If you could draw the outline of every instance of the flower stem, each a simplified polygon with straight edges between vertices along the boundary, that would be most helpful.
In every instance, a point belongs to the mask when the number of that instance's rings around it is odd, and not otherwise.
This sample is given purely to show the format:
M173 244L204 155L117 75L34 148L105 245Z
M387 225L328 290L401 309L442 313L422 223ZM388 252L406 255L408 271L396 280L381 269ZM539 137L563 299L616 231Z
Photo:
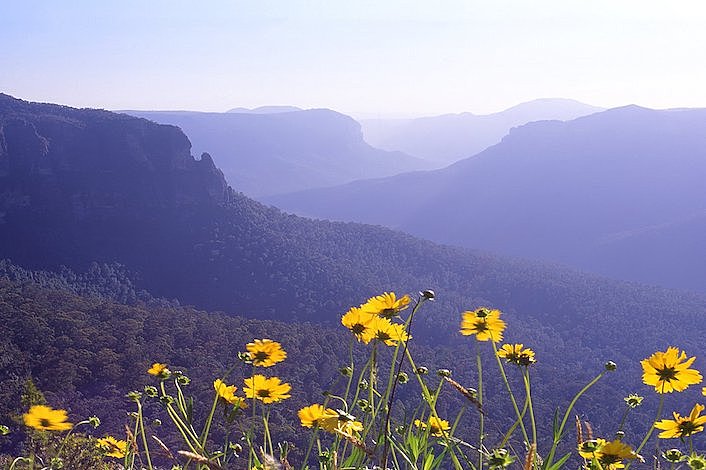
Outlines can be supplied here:
M565 425L572 410L579 398L601 379L607 371L605 369L579 391L573 398L568 407L564 415L560 426L558 430L555 430L555 434L553 437L553 441L551 449L547 458L542 468L548 468L552 465L557 446L561 439Z
M476 342L476 362L478 374L478 404L482 410L483 405L483 384L482 361L481 359L479 342ZM478 446L479 450L478 463L478 469L483 469L483 452L484 430L484 413L479 413L479 441Z
M532 442L533 446L530 447L531 451L536 454L537 435L535 418L533 410L533 404L531 396L531 392L529 372L529 368L525 367L525 369L523 372L523 376L527 401L529 408L531 424L532 432ZM533 462L537 462L536 455L532 460Z
M660 394L660 399L657 412L656 417L653 421L651 426L647 433L638 447L634 452L638 454L646 444L651 436L652 432L654 431L656 422L660 420L663 408L664 402L664 394ZM626 465L625 470L626 470L630 467L632 462L630 462Z
M494 354L504 383L508 392L513 408L518 419L519 425L521 429L523 436L524 441L529 444L529 440L527 432L525 428L523 420L524 416L524 409L521 414L518 405L510 385L502 362L500 358L497 353L497 347L495 343L496 342L492 342ZM527 402L528 406L530 404ZM527 401L529 398L526 398Z

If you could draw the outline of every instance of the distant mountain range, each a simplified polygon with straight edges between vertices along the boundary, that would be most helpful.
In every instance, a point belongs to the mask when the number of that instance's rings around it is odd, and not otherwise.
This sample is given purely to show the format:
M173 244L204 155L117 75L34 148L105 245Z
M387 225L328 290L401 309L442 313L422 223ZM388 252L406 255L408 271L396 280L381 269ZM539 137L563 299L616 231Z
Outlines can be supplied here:
M706 232L706 110L653 110L628 105L566 122L535 122L512 130L500 143L474 156L442 170L414 173L267 199L279 207L309 216L387 225L431 240L516 256L560 262L607 276L706 292L706 252L701 244Z
M432 167L429 163L401 152L377 150L364 142L359 123L347 116L327 109L301 110L291 107L265 107L252 110L237 108L226 113L175 112L163 111L125 111L129 114L164 124L177 125L187 134L197 152L208 152L223 171L229 184L235 189L253 197L277 194L306 189L341 184L358 179L394 175L402 172Z
M501 112L485 115L475 115L470 113L450 114L412 119L370 119L361 121L366 141L375 147L392 151L401 151L433 162L439 168L473 155L498 142L514 127L534 121L547 120L569 120L604 110L574 100L558 99L540 99L520 104Z

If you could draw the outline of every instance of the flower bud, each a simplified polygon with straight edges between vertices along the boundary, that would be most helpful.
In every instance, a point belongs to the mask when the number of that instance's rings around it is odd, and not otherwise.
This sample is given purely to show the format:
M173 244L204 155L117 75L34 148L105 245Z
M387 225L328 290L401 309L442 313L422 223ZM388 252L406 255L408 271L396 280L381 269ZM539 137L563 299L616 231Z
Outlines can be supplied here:
M161 426L162 425L162 421L160 419L156 418L152 420L152 426L157 427Z
M612 361L607 361L604 366L607 371L614 371L617 369L617 365L616 363Z
M147 397L154 398L158 396L158 391L156 387L147 385L149 386L145 386L144 391L144 392Z
M625 436L625 432L621 430L620 430L616 432L615 437L618 440L622 440Z
M92 416L88 418L88 424L89 424L95 428L97 428L101 423L100 419L96 416Z
M682 460L684 456L682 452L678 449L674 448L667 450L662 454L665 459L666 460L672 463L676 463L681 461Z
M174 398L172 396L168 395L165 395L160 397L160 402L164 405L166 406L171 404L174 402Z
M451 371L447 369L438 369L437 372L438 375L442 377L450 377L451 375Z
M359 388L363 390L367 390L369 386L368 382L366 379L362 379L364 380L361 380L359 384L358 383Z
M404 372L400 372L398 375L398 382L401 384L406 384L409 380L409 375Z
M2 436L10 434L11 431L10 431L9 427L8 427L4 425L0 425L0 435L2 435Z
M421 290L420 295L423 299L433 301L435 298L435 292L432 290L427 289L427 290L422 291Z
M188 376L184 375L181 375L177 377L177 383L182 386L184 386L189 385L189 384L191 380Z
M421 366L422 367L416 367L418 368L414 371L419 375L424 375L428 374L429 371L427 367Z
M339 374L340 372L342 376L348 377L352 375L353 374L353 370L352 367L348 366L344 366L346 367L341 367L339 370Z
M134 401L140 401L140 400L142 396L141 392L137 391L131 391L126 394L126 398L127 398Z

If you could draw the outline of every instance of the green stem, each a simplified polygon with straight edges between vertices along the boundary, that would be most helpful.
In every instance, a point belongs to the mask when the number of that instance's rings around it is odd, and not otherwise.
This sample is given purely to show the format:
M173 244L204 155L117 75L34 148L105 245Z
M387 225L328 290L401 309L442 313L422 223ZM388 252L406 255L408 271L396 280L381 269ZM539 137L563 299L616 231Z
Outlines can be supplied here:
M537 436L536 425L535 418L533 410L533 404L531 396L531 392L529 372L529 368L525 366L525 370L523 372L523 376L527 401L529 408L531 424L532 432L532 442L534 445L534 453L536 454ZM536 455L531 461L537 462Z
M267 445L269 444L270 449L269 454L274 457L274 450L268 423L270 411L268 407L264 406L263 407L262 417L264 429L264 436L263 440L265 445L265 450L267 453Z
M497 347L495 342L492 342L494 354L504 383L507 390L516 415L518 419L519 423L523 436L524 441L529 444L529 439L523 420L524 415L524 411L520 413L518 405L510 385L505 371L504 366L500 357L497 353Z
M628 406L624 412L619 423L618 430L618 432L622 431L627 417L629 412L632 409Z
M558 444L561 439L565 425L572 410L579 398L604 376L607 371L604 370L584 387L574 396L567 409L564 415L560 426L553 438L553 443L548 456L542 468L549 468L553 462L553 458L555 454Z
M478 374L478 403L482 411L483 408L483 382L482 361L481 359L479 342L476 342L476 362ZM478 469L483 469L483 464L484 420L484 413L479 413L479 442L478 446L479 450L478 461Z
M215 412L219 398L218 390L216 391L214 400L208 417L203 431L200 437L201 447L205 449L207 439Z
M424 400L429 405L432 416L440 420L438 413L437 413L435 404L427 386L422 379L421 374L416 373L414 374L418 381L422 390ZM450 455L455 469L460 470L463 468L454 451L448 433L442 430L442 434L445 445L449 448ZM408 348L405 352L410 365L413 371L418 370Z
M143 444L145 450L145 454L147 461L149 470L154 470L152 465L144 427L144 422L142 409L142 405L138 400L137 404L138 408L138 421Z
M647 433L638 447L634 452L638 454L646 444L655 428L655 424L660 420L663 408L664 402L664 393L660 394L660 399L657 412L656 417ZM630 467L632 462L630 462L625 466L626 470Z

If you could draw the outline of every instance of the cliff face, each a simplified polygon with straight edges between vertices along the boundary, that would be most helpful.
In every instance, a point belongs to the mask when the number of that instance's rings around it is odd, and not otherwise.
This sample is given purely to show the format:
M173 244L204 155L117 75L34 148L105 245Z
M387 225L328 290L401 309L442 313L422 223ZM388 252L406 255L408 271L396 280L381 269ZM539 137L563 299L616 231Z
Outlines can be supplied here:
M99 110L76 109L57 105L30 103L0 94L0 210L7 213L20 203L25 209L58 211L81 219L96 211L119 211L136 208L173 208L197 204L217 204L229 200L231 193L223 176L206 153L199 161L190 154L191 145L187 137L176 127L155 124L146 120Z

